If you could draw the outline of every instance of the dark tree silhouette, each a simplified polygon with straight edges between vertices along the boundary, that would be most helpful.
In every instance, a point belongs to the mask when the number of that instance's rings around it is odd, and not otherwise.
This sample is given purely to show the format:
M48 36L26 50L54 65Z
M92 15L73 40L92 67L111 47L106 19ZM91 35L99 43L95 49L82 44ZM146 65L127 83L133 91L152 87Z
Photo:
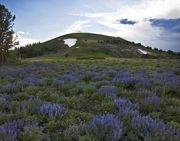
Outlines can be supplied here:
M4 64L7 63L8 53L9 49L13 47L13 46L18 44L18 42L16 42L16 38L18 37L13 38L13 34L14 34L13 28L15 17L15 15L12 15L9 11L5 6L0 4L0 64Z

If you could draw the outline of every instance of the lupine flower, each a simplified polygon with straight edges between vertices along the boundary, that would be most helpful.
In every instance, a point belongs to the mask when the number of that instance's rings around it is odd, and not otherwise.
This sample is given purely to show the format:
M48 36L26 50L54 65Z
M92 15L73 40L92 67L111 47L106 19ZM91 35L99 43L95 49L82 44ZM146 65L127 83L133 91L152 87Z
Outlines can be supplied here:
M40 106L45 102L43 101L38 97L31 96L28 100L27 103L32 106L29 106L29 110L33 112L34 113L39 113L39 110Z
M157 70L157 72L162 73L168 73L166 72L171 73L177 72L176 71L176 69L174 68L161 68Z
M173 141L176 137L175 132L171 129L166 126L162 121L157 121L153 119L149 116L143 116L139 115L138 117L137 115L133 117L131 121L132 127L137 130L138 130L141 135L147 140L154 139L152 140L159 141L166 141L164 140Z
M0 104L7 105L9 103L7 99L3 97L0 97Z
M86 129L86 133L95 136L98 140L103 141L119 141L123 136L123 124L118 117L111 115L112 114L108 114L106 115L102 115L96 116L93 120L88 123L87 122Z
M117 73L117 74L112 81L112 82L116 84L120 84L124 86L129 89L130 89L134 88L136 84L140 82L141 81L137 78L139 77L136 77L132 74L125 72L127 73L121 72L119 73Z
M70 74L66 74L62 76L61 75L61 79L65 81L78 81L78 77Z
M134 72L134 73L140 75L144 75L142 76L147 75L145 76L149 75L149 69L147 68L138 68L140 69L136 69Z
M173 139L178 138L178 135L176 135L176 131L174 131L166 126L162 121L157 121L153 119L149 116L142 116L139 112L139 106L135 104L126 99L117 99L119 100L115 100L115 105L118 110L118 112L124 115L127 120L130 120L132 128L137 131L140 136L141 136L146 140L164 141L166 140L173 141ZM128 117L130 118L127 118Z
M102 86L98 91L98 93L102 94L113 97L114 98L115 98L118 92L117 88L113 87L115 86L110 86L108 85L106 86Z
M14 93L12 92L16 91L16 85L12 84L8 84L2 87L3 92L10 93Z
M63 81L65 80L57 79L55 80L54 80L53 84L54 86L59 87L63 86L65 82Z
M101 78L100 74L96 73L98 72L93 72L90 71L86 72L81 76L81 79L88 81L92 80L93 81L101 80L99 79Z
M29 112L30 108L28 104L26 103L28 102L22 101L24 102L20 102L16 108L16 111L19 112L23 111L24 112Z
M28 86L39 86L43 84L45 82L44 79L39 79L34 77L36 76L33 76L29 77L24 80L23 79L23 84L25 87Z
M137 104L133 104L130 100L122 98L118 98L120 99L116 99L115 102L115 106L119 112L121 112L127 116L129 114L134 113L132 112L137 112L139 110L139 106Z
M152 84L151 80L148 78L142 77L138 77L138 84L137 82L136 86L141 88L144 87L150 87Z
M149 95L151 96L146 97L140 101L140 103L145 104L151 104L156 106L160 105L160 97L159 97L156 95Z
M36 123L30 123L24 120L13 120L15 121L11 121L6 123L2 125L0 125L0 140L3 141L9 141L7 140L14 141L18 141L18 138L17 138L20 134L22 131L24 127L28 126L32 126L34 127L39 125Z
M142 88L144 89L140 88L142 89L139 89L136 93L137 96L142 96L140 95L148 96L155 95L155 92L147 89Z
M109 70L111 71L105 72L106 77L115 77L115 76L117 72L113 70Z
M63 105L59 104L50 103L47 103L43 104L40 108L40 113L43 115L47 116L52 119L59 118L63 117L65 112L65 109Z
M171 73L169 73L165 72L167 73L163 73L155 72L157 73L153 73L152 75L154 79L153 80L155 84L158 84L162 86L168 85L174 87L178 87L180 84L180 77L178 75Z

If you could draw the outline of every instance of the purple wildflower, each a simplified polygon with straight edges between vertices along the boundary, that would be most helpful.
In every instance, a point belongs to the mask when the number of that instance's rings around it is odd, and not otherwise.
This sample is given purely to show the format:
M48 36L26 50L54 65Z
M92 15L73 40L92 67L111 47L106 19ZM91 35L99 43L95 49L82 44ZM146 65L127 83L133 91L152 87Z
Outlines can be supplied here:
M118 98L120 99L115 100L115 106L117 110L121 113L125 114L127 116L130 114L134 114L138 112L139 108L139 105L135 104L133 104L130 100L122 98Z
M98 93L102 94L113 97L114 98L116 98L116 96L118 92L117 88L116 88L113 86L105 85L107 86L102 86L98 91Z
M59 104L50 103L47 103L43 104L40 108L40 113L43 115L47 116L52 119L59 118L63 117L65 112L65 109L63 105Z
M151 104L156 106L160 105L160 97L159 97L156 95L149 95L151 96L146 97L140 101L140 103L145 104Z
M16 85L12 84L8 84L2 87L3 92L10 93L12 93L16 91Z
M15 121L11 121L4 124L0 126L0 137L2 141L10 140L13 141L18 141L17 137L19 136L22 131L24 127L32 125L30 126L38 126L38 124L36 123L30 123L24 120L13 120Z
M6 98L2 97L0 97L0 104L7 105L8 104L8 100Z
M147 89L139 89L136 93L137 96L142 96L140 95L148 96L155 95L155 92L152 91Z
M86 72L81 76L81 80L82 79L86 81L91 81L89 80L96 81L101 79L100 73L99 75L97 72L93 72L89 71L87 72Z
M61 79L65 81L78 81L78 77L70 74L66 74L62 76Z
M122 138L123 134L123 124L119 119L119 118L113 115L109 114L105 115L102 115L96 116L93 120L88 123L87 122L86 129L86 133L93 135L98 139L102 141L118 141Z
M152 139L152 138L156 141L160 141L167 140L172 141L175 137L175 132L171 129L166 126L162 121L157 121L153 119L149 116L143 116L139 115L138 117L137 115L133 117L131 121L132 127L137 130L138 130L139 134L140 132L141 134L144 138L146 140Z

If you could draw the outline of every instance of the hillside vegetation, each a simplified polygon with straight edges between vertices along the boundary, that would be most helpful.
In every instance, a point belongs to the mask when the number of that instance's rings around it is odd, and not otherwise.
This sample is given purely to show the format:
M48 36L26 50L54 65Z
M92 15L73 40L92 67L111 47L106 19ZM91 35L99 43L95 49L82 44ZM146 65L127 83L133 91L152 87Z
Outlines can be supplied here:
M171 51L166 52L161 50L155 49L150 48L152 47L146 47L142 45L139 43L130 42L121 38L117 37L112 37L103 35L88 33L74 33L70 34L67 34L42 43L32 44L34 45L29 45L24 48L19 49L19 53L21 54L23 58L35 57L38 56L47 55L51 55L52 57L52 54L59 57L75 57L79 58L88 57L95 57L99 58L114 57L137 58L142 58L140 57L147 58L177 58L180 56L175 53ZM66 39L77 39L77 41L75 45L71 47L67 46L64 41ZM143 54L138 51L138 49L140 49L146 52L147 52L147 54Z

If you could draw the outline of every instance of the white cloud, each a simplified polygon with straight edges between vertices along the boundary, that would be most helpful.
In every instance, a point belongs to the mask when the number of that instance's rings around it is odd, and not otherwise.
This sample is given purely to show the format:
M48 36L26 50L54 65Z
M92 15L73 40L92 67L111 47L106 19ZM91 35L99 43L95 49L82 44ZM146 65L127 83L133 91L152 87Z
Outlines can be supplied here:
M162 37L163 39L162 35L169 34L169 35L172 33L167 33L163 28L159 27L152 26L150 22L146 19L152 18L175 19L180 18L180 0L142 0L132 5L125 5L118 9L112 9L111 12L104 12L82 13L74 14L72 15L79 16L80 16L88 19L95 23L95 22L99 24L100 25L104 26L108 29L105 31L98 31L99 33L116 36L122 37L128 40L134 41L136 42L140 42L146 45L152 45L156 47L159 46L158 41L159 41L163 42ZM130 20L137 21L138 21L136 24L132 25L116 24L116 20L124 19L122 18L126 18ZM112 33L112 29L116 31ZM114 1L115 4L119 1ZM175 36L179 36L180 34L179 34ZM163 46L165 45L162 42Z
M135 5L125 5L119 9L112 10L112 12L94 13L87 13L73 14L76 15L92 18L99 18L108 19L106 18L115 19L128 18L134 20L142 20L145 18L150 18L148 17L157 18L179 18L180 16L180 0L142 0L138 3L133 4Z
M18 30L17 34L24 35L29 35L29 32L19 31Z
M26 37L23 37L23 35L27 35L27 33L30 34L27 32L28 33L24 32L18 32L14 34L14 38L15 37L17 36L17 40L15 41L19 41L19 45L17 46L23 46L37 42L39 41Z
M80 31L88 27L89 26L88 22L89 24L90 20L81 20L83 21L79 20L77 21L76 21L68 27L67 28L64 32L64 34L78 32L82 32Z

